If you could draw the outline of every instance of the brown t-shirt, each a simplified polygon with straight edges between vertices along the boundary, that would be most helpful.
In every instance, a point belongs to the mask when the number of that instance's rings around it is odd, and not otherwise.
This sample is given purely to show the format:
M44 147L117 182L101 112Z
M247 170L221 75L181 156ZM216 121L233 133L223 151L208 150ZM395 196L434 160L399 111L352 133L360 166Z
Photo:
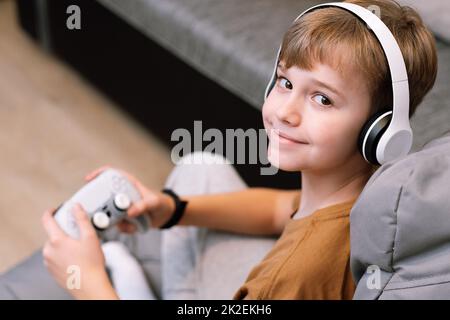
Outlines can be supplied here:
M320 209L310 215L296 220L292 219L292 215L281 236L260 264L253 268L246 281L233 298L236 299L352 299L355 290L355 286L349 265L350 247L349 213L356 199Z

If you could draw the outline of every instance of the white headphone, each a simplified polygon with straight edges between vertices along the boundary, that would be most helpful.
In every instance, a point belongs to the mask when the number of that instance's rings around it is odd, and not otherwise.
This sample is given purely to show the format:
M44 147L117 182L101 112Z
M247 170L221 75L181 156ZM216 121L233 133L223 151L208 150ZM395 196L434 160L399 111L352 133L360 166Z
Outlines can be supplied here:
M379 41L387 59L392 81L393 107L389 107L375 113L365 124L362 129L358 139L359 150L366 161L373 164L383 164L389 161L397 159L408 154L412 145L413 135L409 120L409 91L408 78L405 63L400 49L396 40L388 28L375 14L363 7L355 4L349 3L332 2L316 5L306 10L297 17L294 22L310 11L322 8L331 7L337 7L349 11L366 23ZM280 45L273 73L270 81L265 91L264 100L265 100L276 83L277 73L276 75L281 47Z

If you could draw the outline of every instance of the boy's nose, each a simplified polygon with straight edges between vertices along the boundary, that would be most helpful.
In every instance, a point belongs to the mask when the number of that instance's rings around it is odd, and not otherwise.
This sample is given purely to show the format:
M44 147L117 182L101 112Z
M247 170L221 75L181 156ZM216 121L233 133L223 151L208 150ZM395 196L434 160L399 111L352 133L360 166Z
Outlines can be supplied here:
M279 106L276 111L276 115L279 121L287 125L292 126L297 126L299 125L301 121L301 117L298 104L290 100L286 101Z

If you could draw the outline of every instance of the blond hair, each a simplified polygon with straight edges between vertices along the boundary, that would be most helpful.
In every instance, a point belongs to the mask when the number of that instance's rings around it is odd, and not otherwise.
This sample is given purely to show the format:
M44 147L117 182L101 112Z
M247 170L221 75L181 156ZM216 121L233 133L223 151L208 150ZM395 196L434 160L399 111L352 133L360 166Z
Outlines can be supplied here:
M366 24L351 13L337 7L328 7L308 13L295 22L284 35L280 54L280 58L288 68L294 65L302 69L311 70L317 62L329 65L339 71L345 76L349 76L353 72L360 72L364 77L371 96L371 114L381 109L392 106L392 87L388 64L381 46ZM352 3L365 7L376 6L380 9L381 19L391 31L398 43L403 55L408 75L410 94L410 111L409 118L413 115L425 96L433 86L437 75L437 57L435 39L415 10L407 6L402 6L392 0L348 0L344 2Z

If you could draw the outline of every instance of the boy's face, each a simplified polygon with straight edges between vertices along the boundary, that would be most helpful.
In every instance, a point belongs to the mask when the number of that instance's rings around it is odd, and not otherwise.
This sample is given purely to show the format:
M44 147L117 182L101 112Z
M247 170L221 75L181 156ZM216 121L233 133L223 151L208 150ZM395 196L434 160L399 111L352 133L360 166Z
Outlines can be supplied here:
M356 164L365 162L357 147L357 139L363 125L370 115L370 97L369 92L361 75L356 72L347 72L350 76L345 78L339 73L328 65L317 63L311 71L306 70L293 66L286 70L281 60L277 72L278 78L275 85L264 103L262 113L265 128L269 136L269 148L268 153L270 162L284 171L301 171L322 172L350 163Z

